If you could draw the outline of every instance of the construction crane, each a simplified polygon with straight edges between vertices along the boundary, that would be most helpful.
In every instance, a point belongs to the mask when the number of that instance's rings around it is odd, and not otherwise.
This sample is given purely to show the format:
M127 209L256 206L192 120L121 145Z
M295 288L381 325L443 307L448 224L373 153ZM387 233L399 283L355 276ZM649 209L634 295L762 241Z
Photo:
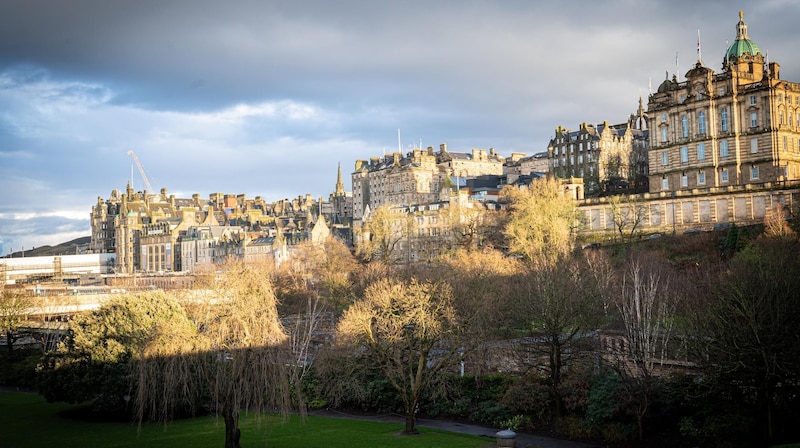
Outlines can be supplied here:
M156 193L149 181L146 175L143 167L133 150L127 152L132 158L137 167L144 182L145 183L146 191L150 193Z

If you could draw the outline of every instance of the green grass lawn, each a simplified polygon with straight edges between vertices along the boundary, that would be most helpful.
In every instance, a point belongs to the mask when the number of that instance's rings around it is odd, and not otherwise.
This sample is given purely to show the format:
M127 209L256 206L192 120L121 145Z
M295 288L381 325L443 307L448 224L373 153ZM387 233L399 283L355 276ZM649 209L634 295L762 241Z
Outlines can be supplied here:
M135 447L139 448L164 447L221 448L224 444L224 423L212 417L205 417L175 421L169 424L145 424L139 433L135 423L91 422L70 419L59 414L76 407L71 405L47 403L42 397L34 394L0 393L0 445L7 448L46 447L50 448ZM332 418L308 417L305 422L295 415L285 420L272 416L257 421L251 416L242 416L240 427L242 431L242 447L272 446L286 448L306 448L311 447L340 448L378 447L397 448L423 446L433 448L465 447L486 448L494 445L485 438L422 428L420 435L412 436L397 435L403 426L398 424Z

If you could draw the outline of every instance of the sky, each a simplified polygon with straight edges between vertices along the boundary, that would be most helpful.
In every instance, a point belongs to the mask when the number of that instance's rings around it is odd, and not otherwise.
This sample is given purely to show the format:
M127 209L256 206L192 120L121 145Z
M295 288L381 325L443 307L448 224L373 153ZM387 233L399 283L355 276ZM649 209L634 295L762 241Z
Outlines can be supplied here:
M748 2L693 0L654 1L636 0L582 1L314 0L216 1L0 0L0 255L90 235L89 214L98 197L107 198L113 189L146 189L128 151L136 151L152 186L182 198L218 192L262 197L269 201L306 195L325 199L335 188L337 165L341 165L347 190L356 160L445 143L450 151L493 148L501 155L544 152L558 125L576 130L581 123L624 122L665 78L677 72L679 79L698 61L698 33L703 64L719 72L727 45L735 40L739 9L743 8L751 39L781 68L781 78L799 82L800 0L767 0Z

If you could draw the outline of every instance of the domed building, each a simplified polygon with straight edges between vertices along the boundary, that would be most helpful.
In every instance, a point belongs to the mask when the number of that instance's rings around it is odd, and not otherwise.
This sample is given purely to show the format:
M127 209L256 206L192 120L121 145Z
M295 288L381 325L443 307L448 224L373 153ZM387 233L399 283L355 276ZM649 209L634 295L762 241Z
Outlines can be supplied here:
M736 31L736 38L724 54L721 73L716 73L699 59L681 81L675 74L670 80L669 74L656 91L649 96L647 115L650 143L648 153L650 193L672 194L683 191L689 194L710 194L742 188L774 188L800 180L800 84L780 79L780 64L767 61L759 46L749 37L747 24L740 10Z

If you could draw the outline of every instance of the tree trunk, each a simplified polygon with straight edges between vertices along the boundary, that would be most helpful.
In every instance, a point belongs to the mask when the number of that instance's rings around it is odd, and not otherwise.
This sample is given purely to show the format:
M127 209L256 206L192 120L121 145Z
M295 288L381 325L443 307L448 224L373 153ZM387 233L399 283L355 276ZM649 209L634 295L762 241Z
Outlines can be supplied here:
M7 348L9 352L9 354L13 354L13 345L14 343L13 334L10 330L6 332Z
M240 431L238 427L238 411L231 409L226 405L224 405L222 411L225 427L225 448L240 448Z
M556 419L560 418L562 414L562 406L560 394L561 366L561 347L558 335L552 335L551 338L550 361L550 369L551 383L554 411L554 415Z
M409 402L406 406L405 411L405 421L404 434L410 435L413 434L418 434L418 430L416 428L416 403Z

